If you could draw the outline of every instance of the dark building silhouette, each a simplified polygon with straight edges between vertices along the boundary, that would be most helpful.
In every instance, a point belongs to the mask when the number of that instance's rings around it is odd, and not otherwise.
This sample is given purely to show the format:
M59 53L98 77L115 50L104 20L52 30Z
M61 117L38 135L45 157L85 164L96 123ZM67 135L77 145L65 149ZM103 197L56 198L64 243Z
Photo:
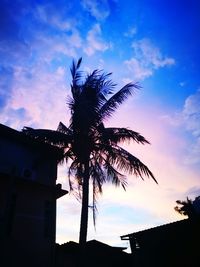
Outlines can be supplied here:
M57 171L57 160L61 152L56 148L32 139L22 133L1 124L0 125L0 266L4 267L8 266L47 267L55 266L55 240L56 218L56 199L68 193L61 188L60 184L56 185Z
M84 266L91 267L112 267L131 266L132 259L131 255L123 251L127 248L117 247L113 247L101 242L96 240L92 240L87 242L84 248L81 248L79 244L71 241L67 243L61 245L57 245L56 260L56 267L81 267L79 266L86 267Z
M133 266L138 267L152 267L150 266L158 267L162 266L163 267L199 267L200 265L199 251L200 231L200 220L185 219L183 220L167 224L141 231L121 236L121 240L129 240L132 252Z

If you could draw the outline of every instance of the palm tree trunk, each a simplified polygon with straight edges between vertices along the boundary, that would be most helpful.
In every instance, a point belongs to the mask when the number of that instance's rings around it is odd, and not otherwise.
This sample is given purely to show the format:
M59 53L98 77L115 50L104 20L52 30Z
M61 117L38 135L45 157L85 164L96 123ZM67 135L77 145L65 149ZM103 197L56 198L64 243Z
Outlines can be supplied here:
M79 243L82 247L83 246L86 244L87 238L88 219L88 213L89 195L89 160L87 160L84 165L85 165L85 169L83 183L82 200L81 218L80 227L79 239Z

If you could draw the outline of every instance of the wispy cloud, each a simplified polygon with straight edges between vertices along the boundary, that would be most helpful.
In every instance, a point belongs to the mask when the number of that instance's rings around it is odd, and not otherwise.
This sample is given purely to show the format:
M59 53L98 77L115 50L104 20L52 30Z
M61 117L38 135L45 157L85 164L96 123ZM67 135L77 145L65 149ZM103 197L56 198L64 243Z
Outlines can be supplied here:
M1 67L0 68L0 75L1 79L0 80L0 109L1 109L6 105L7 101L11 95L12 90L13 76L13 68L9 67L5 67L3 66Z
M187 156L187 162L190 163L200 163L200 89L198 89L197 92L189 96L185 101L184 107L182 112L185 125L186 125L187 130L191 132L194 137L194 142L192 143Z
M186 152L185 161L188 164L195 164L200 163L200 104L199 106L200 100L200 89L199 89L193 94L188 96L185 100L182 110L176 111L176 113L168 115L162 116L162 119L172 126L177 128L180 127L185 131L183 132L189 132L191 135L190 141L188 141L187 154Z
M175 60L173 58L169 57L164 57L156 46L153 45L149 39L141 39L143 40L136 41L132 43L133 53L133 57L130 59L125 61L124 63L127 67L128 69L136 80L142 80L149 77L153 75L154 71L160 68L168 66L175 64Z
M144 65L142 62L135 58L131 58L130 60L127 60L124 62L128 69L130 71L133 78L134 79L138 81L138 80L142 80L146 78L151 76L153 73L152 67Z
M55 28L56 29L63 31L70 31L72 27L72 22L63 18L62 17L60 13L56 14L55 7L54 9L53 5L37 5L35 10L34 11L34 15L36 20L38 20L43 23L47 25L47 26L51 26Z
M134 53L138 59L142 60L143 64L146 65L153 65L151 66L155 69L166 66L172 65L176 62L175 61L173 58L165 57L162 55L158 47L154 46L150 40L148 39L143 39L132 43L132 47L134 51Z
M86 38L87 42L85 48L84 47L84 52L89 56L93 55L96 51L100 51L103 52L109 48L109 44L108 44L102 39L101 34L101 28L99 24L95 24L88 33Z
M29 69L23 68L17 68L15 69L13 85L12 90L12 95L9 99L6 105L2 111L0 116L1 122L16 128L21 129L24 125L22 124L26 123L26 126L42 127L45 128L56 128L60 119L61 121L64 116L66 107L64 101L62 106L60 103L60 99L65 99L67 95L67 92L65 88L65 71L60 67L55 70L55 72L48 72L44 67L43 69L39 66L31 69L31 73ZM30 94L30 83L32 88Z
M40 32L38 32L37 36L34 43L33 44L33 48L36 52L38 56L37 55L37 60L38 60L50 63L52 60L57 59L61 56L74 57L76 57L78 53L77 54L77 49L81 48L82 43L82 39L77 30L72 31L69 35L63 34L58 35L53 38L47 35L44 35Z
M125 38L126 37L132 38L135 34L136 36L137 30L137 28L136 27L132 27L128 29L124 34Z
M0 53L1 58L0 69L1 74L0 87L0 100L1 114L0 116L1 122L20 130L24 125L38 127L40 126L53 128L57 126L58 120L62 120L66 107L64 101L62 106L59 105L60 99L66 98L67 94L65 86L66 82L66 74L63 66L65 61L69 65L73 57L75 58L84 51L89 56L94 55L97 51L102 52L108 49L109 45L105 42L101 36L101 29L99 24L95 24L86 35L80 32L76 26L76 21L71 16L67 17L63 17L63 11L57 12L52 4L46 5L37 5L29 9L30 22L33 26L24 30L23 25L18 23L18 15L15 20L11 17L6 17L6 25L2 25L2 32L5 32L5 38L1 40ZM10 35L5 30L9 27L19 33L15 35ZM18 12L22 18L28 14L22 10L24 9L20 6ZM53 110L57 110L57 113L48 114ZM26 39L22 36L26 33ZM4 12L9 14L10 10ZM54 34L52 38L52 30Z
M102 1L94 0L82 0L82 5L84 9L88 11L91 15L92 16L96 18L96 20L103 20L107 18L109 16L110 12L109 5L107 0L100 0Z
M184 119L188 130L190 130L194 136L196 136L200 137L200 89L198 89L197 92L191 95L186 98L183 110Z

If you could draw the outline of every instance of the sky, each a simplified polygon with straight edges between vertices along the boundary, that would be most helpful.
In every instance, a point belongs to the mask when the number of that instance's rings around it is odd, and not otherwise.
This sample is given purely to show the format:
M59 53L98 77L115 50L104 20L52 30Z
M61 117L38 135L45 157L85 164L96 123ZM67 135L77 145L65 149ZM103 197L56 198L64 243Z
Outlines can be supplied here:
M114 246L128 246L128 242L120 240L120 236L185 218L174 211L176 200L190 198L200 195L200 78L199 74L200 64L200 1L190 0L126 0L82 0L78 1L58 0L0 0L0 122L15 129L20 130L25 127L56 129L60 120L68 126L70 115L67 104L67 98L70 94L70 86L71 78L69 69L73 59L83 58L82 70L86 73L96 69L102 69L106 72L112 72L112 80L117 83L116 91L130 81L139 83L142 88L126 101L106 124L108 126L128 127L142 134L150 141L151 145L126 144L125 148L144 162L155 175L158 185L149 179L143 180L129 176L127 191L105 184L103 196L99 196L97 224L95 231L90 213L88 239L95 239ZM57 213L57 242L78 241L80 217L80 204L71 193L58 200ZM67 169L64 165L58 169L58 181L68 190Z

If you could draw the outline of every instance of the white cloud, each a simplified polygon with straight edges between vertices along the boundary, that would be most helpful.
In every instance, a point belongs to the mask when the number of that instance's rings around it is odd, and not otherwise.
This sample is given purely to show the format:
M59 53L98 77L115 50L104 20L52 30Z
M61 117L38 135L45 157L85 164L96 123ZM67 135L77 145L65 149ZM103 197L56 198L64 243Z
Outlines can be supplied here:
M67 43L69 44L74 46L72 47L79 48L82 46L83 41L80 35L79 31L74 29L71 35L69 37L68 35L68 39Z
M34 11L35 18L48 25L50 25L59 30L64 31L70 31L72 27L72 22L68 21L69 20L62 19L61 14L56 14L55 9L53 13L52 11L53 6L49 5L42 5L44 6L38 5L36 9Z
M38 33L37 36L32 45L32 49L37 53L37 61L41 61L42 63L43 64L51 62L52 60L56 58L58 59L59 54L62 55L69 57L77 57L77 49L80 49L82 45L82 39L79 33L76 29L73 29L71 34L67 35L63 34L58 35L53 38L51 36L45 35L41 32Z
M186 159L187 162L192 164L196 163L200 163L200 88L196 93L189 96L185 101L184 107L182 112L184 120L184 124L185 124L187 130L191 132L194 137L194 140L189 149Z
M166 66L171 65L172 65L176 62L175 61L173 58L163 57L163 56L158 48L153 45L149 39L143 39L132 43L132 48L134 49L134 53L138 59L142 61L144 65L150 65L155 69Z
M200 162L200 138L197 138L195 142L192 143L194 144L191 144L188 150L189 150L187 155L186 156L185 163L188 164L199 164Z
M129 28L124 34L125 37L133 37L137 32L137 28L135 27L131 27L133 28Z
M154 71L160 68L168 66L175 64L175 60L172 58L163 56L158 48L153 45L149 39L141 39L143 40L136 41L132 43L133 52L133 56L131 59L127 60L124 62L128 69L136 80L142 80L153 75Z
M124 78L123 77L122 82L124 85L132 82L132 79L128 78Z
M66 16L64 11L66 7L58 13L55 9L54 5L48 4L46 5L39 5L34 11L34 15L36 20L40 23L40 27L37 29L33 28L32 33L34 37L31 44L32 51L36 52L38 58L41 56L41 60L45 62L50 62L53 58L58 57L58 53L62 54L69 57L77 57L77 51L82 45L82 39L79 31L77 28L77 23L76 19L71 16Z
M153 70L147 66L144 66L140 61L135 58L131 58L131 59L124 62L128 68L129 71L133 73L134 79L138 80L142 80L152 75L153 74Z
M108 2L107 0L100 0L102 1L94 0L83 0L82 3L83 8L87 10L91 15L92 16L96 18L96 20L103 20L107 18L109 16L110 12Z
M83 49L85 53L89 56L93 55L96 51L100 51L103 52L109 48L109 45L106 43L104 41L101 37L101 29L99 24L95 24L89 32L88 32L86 40L87 40L87 42L85 48Z
M188 130L192 131L193 135L198 136L200 136L200 89L194 94L189 96L185 101L184 107L183 110L184 119Z
M72 27L72 25L69 21L63 20L59 20L61 19L57 16L53 16L55 17L52 17L51 22L52 25L58 29L62 31L70 31Z
M21 68L22 67L15 68L14 78L12 90L12 94L11 98L7 101L7 105L1 113L0 117L2 122L15 128L20 129L24 126L29 126L56 129L59 121L63 119L66 112L66 105L64 101L61 105L62 100L67 97L67 92L65 86L65 70L61 67L57 68L54 72L50 72L44 67L38 65L31 69ZM31 84L31 90L29 89Z
M191 137L189 143L188 142L187 152L185 158L185 163L190 164L195 164L200 163L200 104L199 106L200 100L200 90L198 90L193 94L187 97L185 100L183 108L178 112L172 115L166 115L161 118L163 120L169 124L174 127L182 127L183 130L191 133Z

